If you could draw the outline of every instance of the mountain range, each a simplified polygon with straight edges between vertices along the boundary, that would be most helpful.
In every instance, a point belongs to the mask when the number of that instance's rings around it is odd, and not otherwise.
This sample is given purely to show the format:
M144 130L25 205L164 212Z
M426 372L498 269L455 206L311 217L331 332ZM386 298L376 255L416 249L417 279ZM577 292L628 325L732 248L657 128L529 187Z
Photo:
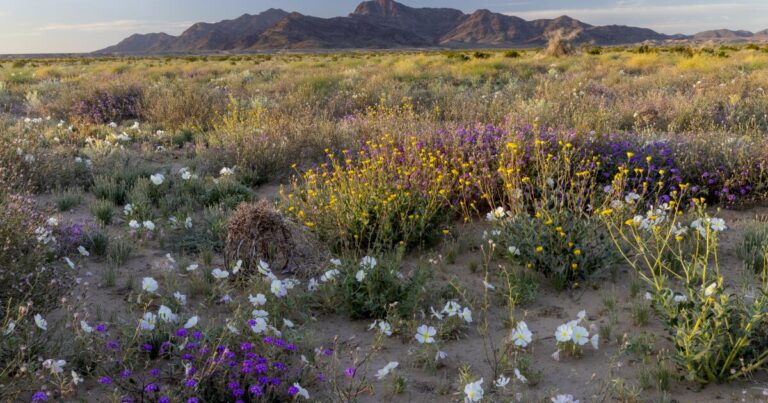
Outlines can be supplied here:
M649 29L617 25L595 26L564 16L553 19L540 19L529 21L513 16L481 10L468 15L459 10L447 8L413 8L392 0L372 0L361 3L348 17L321 18L286 12L280 9L270 9L255 15L245 14L238 18L214 23L196 23L177 37L163 33L135 34L115 45L95 52L101 54L147 54L209 52L248 52L264 50L295 49L394 48L426 48L431 47L454 48L534 47L545 45L550 36L558 32L571 38L577 44L611 45L628 44L650 41L670 41L681 40L731 42L768 40L768 30L758 32L719 30L702 32L691 36L662 34Z

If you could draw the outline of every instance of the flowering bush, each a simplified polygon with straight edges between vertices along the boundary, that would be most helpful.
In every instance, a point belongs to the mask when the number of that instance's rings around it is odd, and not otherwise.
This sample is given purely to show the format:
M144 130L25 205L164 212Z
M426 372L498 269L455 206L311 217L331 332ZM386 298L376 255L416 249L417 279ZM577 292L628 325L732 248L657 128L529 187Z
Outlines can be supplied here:
M679 202L681 195L677 194L669 203L651 210L647 215L626 219L621 209L602 215L610 231L615 244L627 261L650 288L654 307L667 327L676 350L675 360L688 379L703 383L733 379L747 375L768 362L768 335L765 331L768 314L768 275L764 267L760 275L760 281L749 296L727 293L717 257L719 233L726 229L723 219L709 217L702 199L693 199L693 206L687 211ZM694 248L685 248L686 241L693 243Z

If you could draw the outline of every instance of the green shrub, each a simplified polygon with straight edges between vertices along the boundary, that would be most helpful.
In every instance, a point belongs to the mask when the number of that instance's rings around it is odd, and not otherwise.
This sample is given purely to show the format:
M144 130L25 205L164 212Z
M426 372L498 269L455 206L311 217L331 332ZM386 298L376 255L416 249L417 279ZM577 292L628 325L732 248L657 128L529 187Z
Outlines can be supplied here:
M69 188L63 191L57 191L54 196L54 202L57 208L61 212L65 212L70 211L79 205L82 201L82 189L76 188Z
M90 207L91 213L99 224L103 226L107 226L111 224L113 220L114 210L114 206L111 201L103 200L98 200L93 202Z
M100 175L95 177L92 191L97 198L110 201L115 205L121 205L125 204L127 196L127 189L125 183L110 176Z
M428 276L428 271L418 268L414 273L406 277L400 273L401 265L399 259L383 259L379 262L366 256L360 263L348 263L340 269L341 273L337 280L338 284L325 285L335 287L335 300L338 301L337 309L355 319L386 318L389 313L393 312L404 318L413 314L418 307L426 290L424 289Z
M762 272L768 265L768 226L763 225L750 228L744 233L742 240L739 244L737 250L737 255L744 263L746 269L758 273Z

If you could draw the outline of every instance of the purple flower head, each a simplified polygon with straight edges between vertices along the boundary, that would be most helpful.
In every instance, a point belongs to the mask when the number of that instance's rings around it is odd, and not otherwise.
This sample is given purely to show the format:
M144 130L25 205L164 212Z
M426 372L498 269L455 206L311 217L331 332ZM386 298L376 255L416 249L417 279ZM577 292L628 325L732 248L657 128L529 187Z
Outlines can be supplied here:
M197 330L192 333L192 336L194 339L199 341L203 336L203 334L201 331Z
M154 349L153 348L152 344L148 343L146 343L142 345L142 350L146 352L150 352Z
M159 376L161 372L160 369L156 368L155 368L148 371L150 375L155 377Z
M250 350L252 348L252 344L247 342L245 342L240 345L241 350L246 351Z
M144 389L145 392L150 393L156 392L160 389L159 388L156 384L153 383L149 383L151 384L146 385Z
M263 391L262 387L259 385L251 385L248 390L251 394L255 396L262 396L264 392Z
M299 391L299 389L295 386L292 385L292 386L288 388L287 393L291 396L295 396Z
M112 381L111 378L104 376L99 379L98 382L102 384L111 384Z
M348 378L352 378L354 377L356 373L356 369L353 367L349 367L345 369L345 374Z
M32 398L32 402L36 402L47 401L47 395L45 392L39 391L35 393Z
M158 403L170 403L171 401L172 400L168 397L166 396L162 396L158 399Z
M188 332L187 331L186 329L182 328L181 328L176 331L176 336L179 337L186 337Z
M114 351L118 351L120 350L120 346L118 342L114 340L109 340L111 341L107 341L106 346L107 349Z
M198 385L198 381L194 379L189 379L185 381L185 386L191 388L193 388L197 386Z
M101 323L96 325L95 330L101 333L102 333L106 332L107 328L105 324Z
M120 372L120 376L121 378L125 378L130 377L132 373L130 370L126 369Z

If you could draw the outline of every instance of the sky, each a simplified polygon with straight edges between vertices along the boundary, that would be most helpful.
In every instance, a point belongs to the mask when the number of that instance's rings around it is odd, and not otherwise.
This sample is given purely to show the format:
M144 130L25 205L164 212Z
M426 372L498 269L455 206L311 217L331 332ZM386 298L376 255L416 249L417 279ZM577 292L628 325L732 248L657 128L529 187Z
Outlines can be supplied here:
M0 0L0 54L90 52L116 43L134 33L164 32L176 35L195 22L204 21L211 22L238 17L244 13L254 14L271 7L322 17L344 16L352 12L360 0ZM563 0L400 0L404 4L414 7L448 7L460 9L468 13L483 8L528 19L547 18L568 15L594 25L616 24L646 27L668 34L682 33L689 34L705 30L725 28L756 31L768 29L768 0L585 0L581 1Z

